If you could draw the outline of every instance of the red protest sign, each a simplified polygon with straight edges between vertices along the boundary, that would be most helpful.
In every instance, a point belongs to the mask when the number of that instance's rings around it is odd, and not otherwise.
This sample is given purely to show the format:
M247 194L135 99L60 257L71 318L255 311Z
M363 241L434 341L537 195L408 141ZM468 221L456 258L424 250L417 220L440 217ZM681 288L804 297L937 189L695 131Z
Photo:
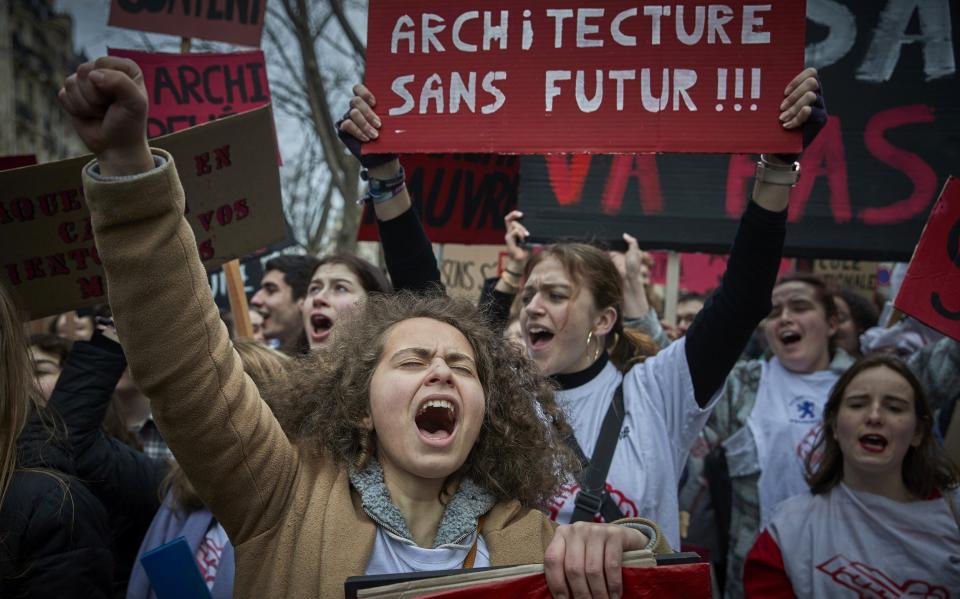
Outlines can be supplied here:
M214 40L250 46L259 47L261 38L267 0L112 0L108 25L143 31Z
M490 152L523 153L578 152L799 152L800 136L783 130L777 119L786 84L803 68L805 3L799 0L757 4L740 0L712 6L689 1L644 6L625 0L601 0L588 4L567 0L532 6L514 0L421 2L412 4L405 0L369 0L366 83L377 99L377 110L383 122L380 139L363 147L368 152Z
M0 171L12 169L36 164L37 160L35 155L10 155L8 156L0 156Z
M505 232L503 218L510 211L516 208L519 182L520 160L515 156L501 156L489 154L460 154L438 155L412 154L402 156L401 160L406 176L406 184L429 240L436 243L481 244L503 245ZM366 207L357 239L363 241L379 241L374 212Z
M680 253L680 264L679 289L687 293L702 294L709 294L719 287L722 277L726 270L728 259L727 255L696 253ZM650 279L653 284L665 284L668 256L668 252L662 251L649 252L655 262L650 271ZM793 259L781 259L779 274L782 275L794 269Z
M261 51L223 54L209 53L184 54L152 53L109 48L107 54L134 60L142 70L149 101L148 137L157 137L236 113L240 113L264 106L271 101L264 57Z
M960 341L960 180L951 176L947 181L930 215L894 304L896 308L948 336Z

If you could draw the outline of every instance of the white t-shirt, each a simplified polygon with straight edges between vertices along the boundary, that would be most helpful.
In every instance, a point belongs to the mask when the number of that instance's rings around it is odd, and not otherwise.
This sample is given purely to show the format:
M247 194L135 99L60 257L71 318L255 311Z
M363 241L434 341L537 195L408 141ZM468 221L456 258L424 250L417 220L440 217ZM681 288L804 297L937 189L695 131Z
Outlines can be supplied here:
M841 483L827 494L814 496L808 494L794 497L783 502L775 513L767 530L780 549L786 573L798 598L923 597L942 599L960 596L960 531L945 498L903 503L872 494L853 491Z
M395 536L378 526L373 551L365 572L365 575L393 574L454 569L461 569L477 534L469 535L461 545L455 544L442 545L436 548L422 548L405 539ZM489 552L482 536L479 536L473 567L477 568L490 566Z
M557 399L567 416L581 449L588 458L592 456L603 420L618 384L624 378L623 393L626 414L607 478L606 488L625 517L643 517L655 521L673 547L680 546L678 495L678 483L690 448L707 421L717 396L702 410L696 402L685 353L685 340L681 339L627 372L625 377L609 362L596 377L582 386L558 392ZM570 523L578 486L569 483L550 505L550 518L562 523Z
M777 505L787 498L807 492L809 488L804 477L804 461L811 450L821 427L822 414L831 390L841 374L829 369L807 374L798 374L786 370L775 356L764 365L756 400L747 423L753 435L760 474L758 485L761 529L767 523Z
M224 528L218 521L213 520L198 548L196 554L198 566L208 588L212 590L217 575L219 571L223 552L229 540Z

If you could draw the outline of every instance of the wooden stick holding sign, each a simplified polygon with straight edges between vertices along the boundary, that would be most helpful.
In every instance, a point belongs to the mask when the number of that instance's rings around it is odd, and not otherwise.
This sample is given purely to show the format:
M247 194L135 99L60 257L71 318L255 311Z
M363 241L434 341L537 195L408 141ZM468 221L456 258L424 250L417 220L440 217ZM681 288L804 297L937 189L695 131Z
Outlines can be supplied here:
M222 265L226 281L228 299L234 323L234 333L236 338L253 338L253 330L249 312L249 306L246 298L244 281L240 269L239 259L233 259ZM191 37L181 37L180 54L189 54L191 50Z

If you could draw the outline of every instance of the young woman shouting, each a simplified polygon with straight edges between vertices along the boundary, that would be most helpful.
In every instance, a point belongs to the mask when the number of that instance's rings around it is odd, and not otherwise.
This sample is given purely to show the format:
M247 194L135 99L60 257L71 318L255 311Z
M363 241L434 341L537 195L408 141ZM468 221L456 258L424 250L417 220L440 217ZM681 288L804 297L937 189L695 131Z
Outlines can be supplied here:
M949 597L960 588L960 522L957 517L958 468L944 458L932 432L933 418L920 382L899 359L884 354L858 360L839 380L830 395L823 417L823 429L807 461L809 493L784 501L748 555L743 576L747 598L900 596Z
M220 321L184 210L184 197L171 155L148 147L146 139L146 97L140 69L131 61L108 56L80 66L66 81L59 98L79 134L98 159L83 169L84 185L118 332L135 379L152 401L155 418L175 456L203 500L227 532L236 552L235 596L341 597L345 576L544 561L548 587L557 596L621 595L620 559L626 549L667 548L653 523L634 520L622 526L583 524L558 528L536 509L564 478L570 461L555 432L565 427L546 381L489 329L473 307L445 298L368 297L358 318L348 320L327 351L306 358L291 389L317 410L302 426L316 435L293 445L244 371Z

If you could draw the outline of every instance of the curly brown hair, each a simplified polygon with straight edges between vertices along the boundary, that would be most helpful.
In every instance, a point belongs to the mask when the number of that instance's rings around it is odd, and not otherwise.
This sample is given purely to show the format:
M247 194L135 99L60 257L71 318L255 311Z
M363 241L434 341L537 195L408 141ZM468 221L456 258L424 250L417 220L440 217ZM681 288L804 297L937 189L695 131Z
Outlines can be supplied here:
M475 352L478 377L485 393L486 409L479 437L461 469L452 476L465 475L502 500L517 500L527 507L543 507L580 464L562 441L571 431L554 399L554 388L529 359L515 351L493 329L485 316L468 301L441 296L423 296L403 292L392 295L371 294L362 309L338 326L330 343L310 355L295 359L286 378L267 389L267 395L280 395L290 399L272 402L282 423L299 423L295 430L287 430L303 449L330 453L337 461L362 467L376 449L375 431L371 435L362 424L369 411L370 386L373 373L381 359L388 331L397 323L414 318L428 318L451 325L462 333Z

